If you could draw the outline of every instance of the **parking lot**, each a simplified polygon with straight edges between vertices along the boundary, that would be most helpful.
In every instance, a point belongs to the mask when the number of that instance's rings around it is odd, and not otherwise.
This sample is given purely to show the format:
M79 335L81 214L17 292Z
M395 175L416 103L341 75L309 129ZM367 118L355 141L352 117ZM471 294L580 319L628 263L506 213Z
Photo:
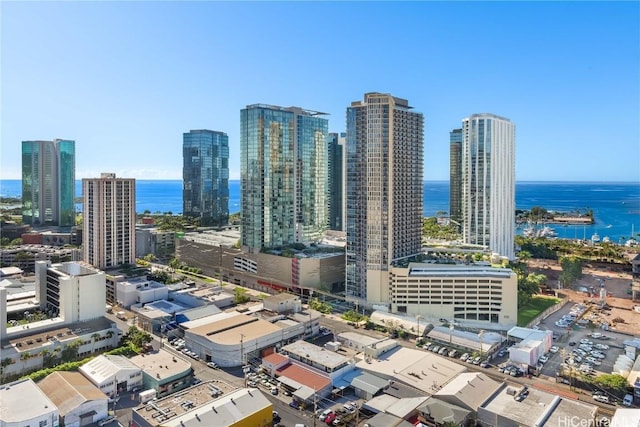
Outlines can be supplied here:
M549 359L543 366L540 374L554 378L560 370L562 362L583 345L580 340L586 340L590 342L591 351L598 351L605 355L605 359L595 358L601 365L593 367L594 374L605 373L610 374L617 357L624 352L623 341L630 339L630 336L612 331L606 331L599 329L590 329L575 322L566 327L556 325L564 316L568 315L574 305L570 302L557 312L548 317L545 321L538 325L538 329L552 330L558 338L553 343L559 350L555 353L548 353ZM589 318L593 312L593 306L585 305L586 311L576 320ZM574 360L576 369L585 363L585 356L581 356L583 361ZM597 344L608 346L608 349L596 349ZM598 338L593 338L594 332ZM582 348L588 350L588 346ZM603 337L598 337L599 333Z

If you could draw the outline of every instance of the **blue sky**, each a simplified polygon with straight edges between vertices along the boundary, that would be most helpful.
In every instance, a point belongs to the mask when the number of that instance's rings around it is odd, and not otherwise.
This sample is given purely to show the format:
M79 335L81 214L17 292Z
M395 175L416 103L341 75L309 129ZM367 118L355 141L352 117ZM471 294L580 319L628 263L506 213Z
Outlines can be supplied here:
M449 130L459 127L464 116L487 111L509 118L516 124L516 176L518 180L561 181L640 181L640 4L636 2L339 2L21 2L1 1L1 124L0 179L19 179L21 140L65 138L76 140L76 178L97 177L102 171L140 179L181 179L183 131L206 128L229 134L231 179L239 178L239 110L255 102L329 112L329 130L345 131L345 108L371 91L386 92L405 99L425 116L425 180L448 180L449 168Z

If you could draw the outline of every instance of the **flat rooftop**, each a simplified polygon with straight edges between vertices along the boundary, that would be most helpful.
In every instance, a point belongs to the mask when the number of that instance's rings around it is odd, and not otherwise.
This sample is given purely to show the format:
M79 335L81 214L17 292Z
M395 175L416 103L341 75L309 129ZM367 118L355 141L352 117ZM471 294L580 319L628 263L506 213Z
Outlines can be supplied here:
M130 361L136 365L148 375L160 380L182 374L191 370L191 364L180 357L174 355L163 349L152 352L142 353L130 358Z
M236 389L235 388L221 381L208 381L186 389L149 403L140 405L134 409L137 414L151 425L158 425L162 416L163 425L167 425L165 420L180 417L193 409L216 400L217 398L211 395L214 390L218 390L222 391L222 397Z
M511 389L517 392L521 390L522 386L513 384L509 384L501 389L492 399L483 405L485 409L504 418L511 420L521 426L526 427L534 427L539 419L550 410L556 396L543 392L532 387L529 387L529 394L525 399L520 402L516 401L513 394L508 394L507 390Z
M509 278L514 272L509 269L474 265L456 264L440 264L418 263L409 263L409 276L414 277L492 277Z
M106 318L102 317L96 319L64 325L63 320L59 318L44 320L27 325L23 325L7 328L7 333L8 339L4 339L0 344L4 349L8 345L12 346L19 352L29 351L52 343L59 342L73 341L80 336L109 329L113 326L113 322ZM30 328L24 328L28 325ZM32 327L34 330L30 331Z
M34 419L51 413L57 411L57 407L31 379L24 379L0 386L0 419L5 423L14 424L19 424L27 418Z
M429 394L433 394L459 374L466 371L465 367L433 353L401 347L397 347L380 355L378 359L362 360L355 365L364 371L379 375L386 379L394 379L405 384L423 391Z
M281 352L295 355L304 361L307 360L313 363L330 368L334 368L347 362L349 358L321 347L315 345L302 340L298 340L281 348Z
M549 416L544 424L544 427L561 427L566 426L567 420L572 420L572 424L575 425L585 426L592 425L592 421L596 416L598 410L596 406L588 403L575 401L570 399L562 398L551 414Z
M81 276L92 275L102 273L102 271L93 267L87 263L74 261L52 264L51 269L65 274L69 276Z

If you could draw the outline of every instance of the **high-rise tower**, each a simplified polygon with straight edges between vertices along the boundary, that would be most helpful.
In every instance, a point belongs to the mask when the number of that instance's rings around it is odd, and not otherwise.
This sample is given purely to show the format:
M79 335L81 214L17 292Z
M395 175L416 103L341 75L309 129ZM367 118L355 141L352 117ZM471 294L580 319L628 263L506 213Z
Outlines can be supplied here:
M346 293L348 298L362 304L388 304L389 267L394 263L417 255L421 250L421 235L423 211L423 114L412 111L407 100L380 93L366 93L363 101L355 101L347 109L346 165L347 169L346 190L347 207L346 212L347 248L346 259Z
M344 231L344 170L344 150L346 139L346 133L330 133L328 141L328 164L329 198L328 204L329 208L329 229L333 230Z
M228 165L229 155L228 137L226 133L208 130L193 130L183 134L183 215L200 219L200 225L204 226L219 225L227 225L229 216L229 189L228 185L229 175L229 169Z
M322 117L323 113L292 107L286 108L256 103L241 110L241 237L242 245L255 249L298 243L305 243L318 240L327 228L327 150L328 120Z
M135 200L135 178L118 178L112 173L102 173L100 178L86 178L82 180L83 194L83 253L84 261L100 269L105 269L116 266L135 263L135 225L136 221Z
M508 119L491 114L484 113L471 115L463 120L462 163L462 193L463 239L467 243L487 246L491 251L512 260L515 255L514 245L515 229L515 125Z
M22 141L22 216L24 224L43 225L71 226L75 225L75 141L58 139L51 141Z
M462 129L455 129L450 132L450 205L449 209L450 219L459 224L461 220L462 216L461 197L462 199L462 187L461 183L462 179Z

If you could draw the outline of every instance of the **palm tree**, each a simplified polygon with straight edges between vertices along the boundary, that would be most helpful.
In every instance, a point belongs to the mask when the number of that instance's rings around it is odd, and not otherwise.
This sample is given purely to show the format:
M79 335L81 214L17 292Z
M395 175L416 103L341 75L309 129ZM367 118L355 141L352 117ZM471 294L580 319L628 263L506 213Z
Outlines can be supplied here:
M94 353L95 351L95 344L97 340L101 337L99 333L95 332L97 333L95 333L91 335L92 341L92 349L91 353Z

